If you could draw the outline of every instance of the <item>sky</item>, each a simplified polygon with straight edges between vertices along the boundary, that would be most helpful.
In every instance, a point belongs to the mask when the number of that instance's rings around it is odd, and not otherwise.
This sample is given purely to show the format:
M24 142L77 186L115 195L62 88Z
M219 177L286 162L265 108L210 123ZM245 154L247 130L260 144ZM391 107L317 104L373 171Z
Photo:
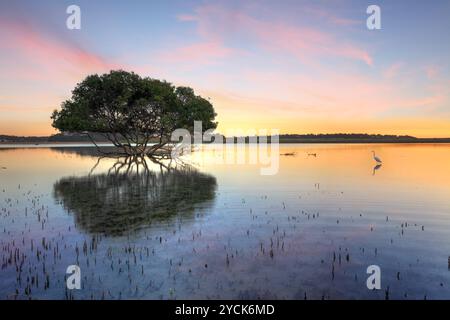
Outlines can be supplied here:
M240 130L278 129L282 133L343 133L406 134L422 137L450 137L450 0L419 1L407 0L334 0L226 1L156 0L141 1L71 0L10 1L0 0L0 134L23 135L47 135L57 133L51 126L50 113L71 96L71 90L88 75L121 69L191 87L199 94L210 99L218 114L219 132L224 133ZM81 30L71 30L66 27L67 7L74 4L81 8ZM373 3L381 8L381 30L368 30L366 9Z

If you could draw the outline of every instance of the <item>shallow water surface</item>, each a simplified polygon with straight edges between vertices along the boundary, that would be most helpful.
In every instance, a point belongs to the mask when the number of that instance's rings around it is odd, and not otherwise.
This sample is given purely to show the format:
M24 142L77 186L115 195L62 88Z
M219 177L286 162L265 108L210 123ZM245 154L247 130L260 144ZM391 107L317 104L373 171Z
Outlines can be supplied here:
M259 166L250 164L219 164L212 160L221 154L198 153L193 155L192 166L169 171L155 164L148 171L126 172L127 165L112 159L99 159L92 148L81 147L27 148L0 148L0 299L193 299L197 298L280 299L450 299L450 145L353 144L292 145L280 145L279 154L296 152L291 156L281 156L277 175L261 176ZM66 267L80 265L82 289L66 290ZM381 290L367 290L368 265L378 265L381 269ZM378 167L372 158L373 149L384 163Z

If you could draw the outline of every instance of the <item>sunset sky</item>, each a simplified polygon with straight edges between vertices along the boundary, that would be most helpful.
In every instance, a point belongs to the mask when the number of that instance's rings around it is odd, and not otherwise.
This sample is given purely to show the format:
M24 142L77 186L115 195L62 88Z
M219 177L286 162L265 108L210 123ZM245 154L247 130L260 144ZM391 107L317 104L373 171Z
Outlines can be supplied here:
M50 115L70 94L75 85L89 74L107 72L112 69L122 69L192 87L201 95L210 98L218 114L219 131L225 133L230 129L279 129L281 133L321 133L354 132L414 135L420 137L450 137L450 0L418 1L405 0L381 1L350 0L306 1L296 0L256 1L149 1L12 1L0 0L0 134L25 135L45 135L57 133L51 126ZM371 3L381 7L381 30L367 30L366 25L366 9ZM73 3L81 7L81 30L66 29L66 8Z

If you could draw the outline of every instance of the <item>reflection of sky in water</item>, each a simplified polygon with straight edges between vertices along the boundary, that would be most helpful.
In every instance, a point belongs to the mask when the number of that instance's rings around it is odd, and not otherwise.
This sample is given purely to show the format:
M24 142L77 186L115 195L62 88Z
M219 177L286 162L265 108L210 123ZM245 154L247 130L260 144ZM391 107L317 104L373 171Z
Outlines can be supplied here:
M279 153L296 151L296 156L280 156L280 172L274 176L260 176L258 166L214 164L209 153L193 155L198 171L188 176L152 176L151 183L135 178L122 180L111 179L104 175L115 160L103 159L90 177L90 170L97 160L84 149L40 149L0 150L0 176L0 245L1 251L0 298L66 298L64 279L66 266L77 263L81 266L83 290L71 293L77 298L296 298L349 298L384 298L389 285L389 298L450 298L448 259L450 255L450 145L283 145ZM365 287L367 265L378 264L382 271L382 291L372 292ZM372 150L383 160L383 165L376 170ZM317 157L307 156L317 152Z

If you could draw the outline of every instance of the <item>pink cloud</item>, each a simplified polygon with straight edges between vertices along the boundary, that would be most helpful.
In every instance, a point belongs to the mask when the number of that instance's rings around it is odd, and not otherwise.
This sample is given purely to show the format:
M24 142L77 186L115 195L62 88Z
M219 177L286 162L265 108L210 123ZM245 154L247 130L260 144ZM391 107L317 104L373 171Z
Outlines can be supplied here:
M335 25L342 26L350 26L362 24L361 20L350 19L348 18L340 17L329 11L322 9L324 8L310 7L305 6L301 9L308 14L311 14L317 17L317 18L325 20Z
M432 109L437 105L438 105L443 102L444 102L445 98L444 96L440 94L435 93L424 97L406 99L402 99L402 100L398 102L398 107L407 108L412 108L423 107L428 109L428 110Z
M337 25L344 26L348 26L357 25L361 24L361 21L357 20L343 18L335 17L331 17L330 20L333 23Z
M27 67L21 67L22 76L26 77L39 79L52 78L49 76L57 76L59 81L64 78L69 79L80 78L80 76L96 72L104 72L119 66L107 60L96 54L87 51L82 48L71 43L59 40L55 38L47 37L26 25L3 20L0 23L0 34L3 40L0 44L4 55L14 56L16 60L23 60L23 64ZM17 73L18 67L11 71L17 76L21 75Z
M349 42L341 41L332 34L323 31L316 28L310 28L290 25L283 21L272 21L260 20L242 11L233 10L217 5L205 5L197 8L194 15L191 19L196 21L198 33L203 37L214 42L229 40L231 41L235 38L243 38L250 42L255 42L267 50L278 50L292 55L301 59L315 59L319 55L323 57L341 57L364 62L368 65L373 65L373 59L367 51L359 46Z
M59 106L61 102L68 98L76 82L81 81L87 74L106 72L119 66L107 60L72 43L53 37L44 35L40 30L31 28L24 24L1 20L0 25L0 58L11 63L2 63L0 78L1 83L0 94L5 97L0 102L0 109L4 114L4 119L0 126L4 128L7 123L6 117L10 117L15 125L11 126L11 130L19 130L20 123L15 120L18 114L29 116L34 122L32 128L26 130L37 132L38 126L47 128L44 132L54 131L49 124L51 111Z
M383 72L383 76L388 79L391 79L397 76L402 68L403 68L404 64L403 62L398 62L391 65L386 69Z
M438 68L434 65L429 65L424 68L428 79L436 79L439 73Z
M160 56L161 60L165 62L183 62L195 64L210 64L222 59L229 57L236 52L233 49L226 47L219 42L208 41L210 42L202 42L180 47L174 49L169 52L162 53Z
M394 78L383 78L375 77L369 74L358 74L353 72L343 73L337 73L329 69L319 69L313 74L289 73L277 71L246 69L239 74L239 88L230 89L226 82L234 82L233 78L214 81L215 85L212 89L203 89L212 100L219 113L225 115L242 112L248 121L252 121L252 113L269 121L273 115L301 120L310 117L320 118L324 121L328 119L348 119L369 118L374 119L396 113L407 114L410 110L416 114L421 112L425 114L431 110L438 109L449 101L448 90L439 87L432 89L414 90L416 84L400 82Z

